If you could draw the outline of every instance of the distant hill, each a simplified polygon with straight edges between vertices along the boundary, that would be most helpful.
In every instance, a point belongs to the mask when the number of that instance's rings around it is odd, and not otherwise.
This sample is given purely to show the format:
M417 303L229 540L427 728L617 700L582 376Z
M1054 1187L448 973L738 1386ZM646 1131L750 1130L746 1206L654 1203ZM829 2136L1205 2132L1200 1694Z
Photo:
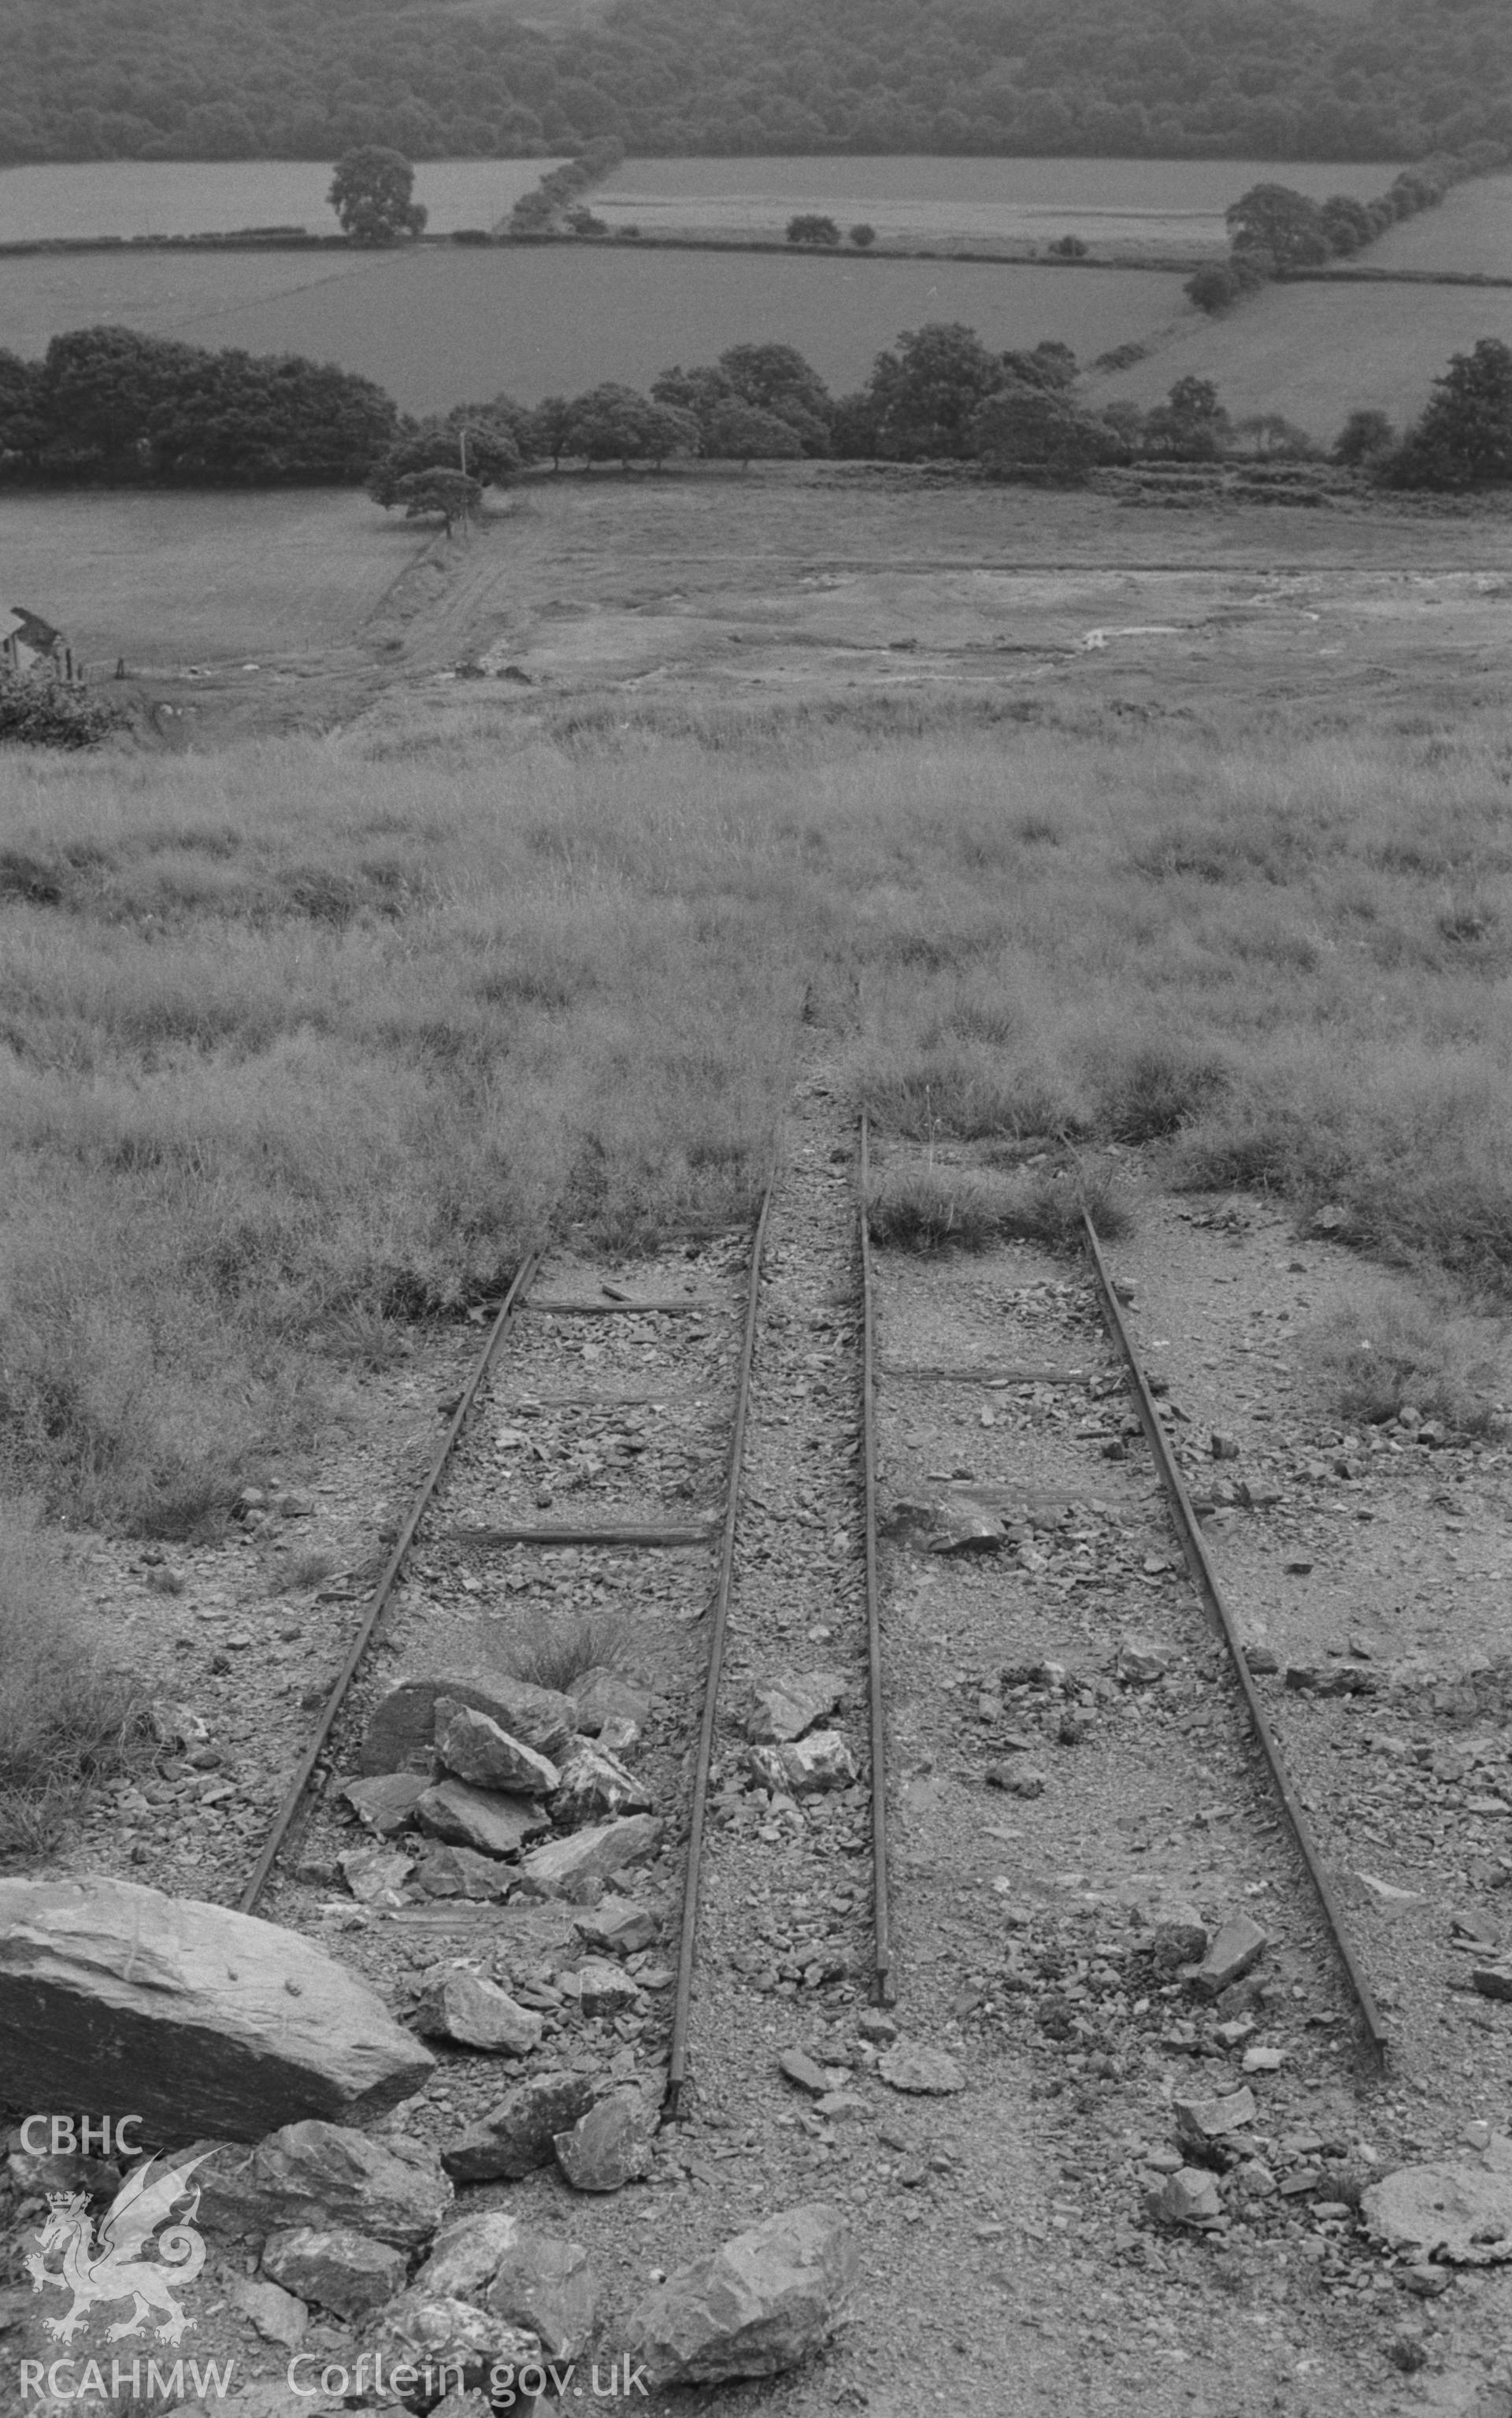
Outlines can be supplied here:
M329 158L358 143L382 141L416 158L562 153L606 133L638 155L832 151L1404 160L1483 144L1512 157L1512 7L1500 0L617 0L601 10L589 0L0 0L0 162L101 158Z

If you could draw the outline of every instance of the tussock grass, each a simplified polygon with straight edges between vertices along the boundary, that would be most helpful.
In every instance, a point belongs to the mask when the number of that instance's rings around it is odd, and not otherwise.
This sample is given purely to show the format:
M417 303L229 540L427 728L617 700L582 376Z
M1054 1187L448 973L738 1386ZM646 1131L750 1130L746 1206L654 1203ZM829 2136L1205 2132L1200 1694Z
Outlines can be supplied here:
M879 1246L925 1252L955 1248L980 1252L1007 1238L1038 1241L1052 1248L1076 1251L1084 1247L1083 1211L1090 1211L1101 1236L1114 1240L1130 1231L1130 1217L1105 1171L1090 1171L1074 1164L1057 1172L1018 1175L930 1161L895 1166L875 1177L866 1200L871 1236Z
M1307 1356L1324 1379L1340 1417L1352 1423L1382 1424L1410 1406L1462 1433L1485 1434L1500 1423L1494 1405L1502 1374L1485 1354L1485 1329L1443 1299L1409 1299L1399 1285L1383 1278L1365 1287L1349 1309L1321 1322L1304 1339Z
M130 1676L111 1670L83 1644L54 1553L22 1512L0 1510L0 1854L43 1852L52 1845L89 1783L137 1767L151 1755L153 1737L146 1694Z
M595 1611L553 1617L543 1614L527 1615L496 1652L501 1666L514 1677L565 1693L588 1671L602 1667L628 1673L632 1660L628 1627L623 1615L608 1611Z
M171 759L9 758L0 910L0 1446L16 1476L79 1517L172 1534L215 1523L268 1448L317 1431L352 1370L386 1365L408 1319L492 1293L530 1244L557 1233L634 1247L687 1223L736 1223L750 1212L803 1021L882 1127L917 1140L1148 1145L1179 1184L1263 1187L1307 1207L1335 1201L1365 1241L1512 1290L1512 730L1499 710L1456 727L1317 734L1087 721L1077 728L916 712L805 713L617 700L566 716L553 740L501 755L496 724L471 706L432 729L384 728ZM996 1232L1068 1232L1065 1177L1041 1198L990 1196ZM960 1188L890 1213L958 1242L985 1211Z

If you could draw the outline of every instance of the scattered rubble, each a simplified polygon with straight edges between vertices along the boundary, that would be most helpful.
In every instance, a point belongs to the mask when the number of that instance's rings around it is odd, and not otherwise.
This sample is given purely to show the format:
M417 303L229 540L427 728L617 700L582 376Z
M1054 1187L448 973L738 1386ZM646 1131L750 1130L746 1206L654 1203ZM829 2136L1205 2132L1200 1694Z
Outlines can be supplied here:
M262 2273L304 2303L314 2303L348 2321L384 2303L405 2287L408 2260L402 2249L353 2229L298 2227L270 2233L263 2245Z
M414 2018L416 2028L425 2036L444 2039L461 2047L524 2058L539 2046L543 2032L542 2015L522 2007L500 1987L462 1964L428 1975Z
M436 1704L442 1700L483 1713L512 1737L543 1756L556 1759L577 1730L577 1711L572 1698L493 1672L409 1677L394 1686L373 1711L365 1729L359 1758L361 1776L429 1770L435 1738Z
M214 2230L259 2236L298 2227L351 2229L406 2249L428 2241L453 2198L435 2150L402 2133L377 2137L323 2121L308 2120L283 2127L247 2151L220 2146L194 2177L200 2190L202 2222Z

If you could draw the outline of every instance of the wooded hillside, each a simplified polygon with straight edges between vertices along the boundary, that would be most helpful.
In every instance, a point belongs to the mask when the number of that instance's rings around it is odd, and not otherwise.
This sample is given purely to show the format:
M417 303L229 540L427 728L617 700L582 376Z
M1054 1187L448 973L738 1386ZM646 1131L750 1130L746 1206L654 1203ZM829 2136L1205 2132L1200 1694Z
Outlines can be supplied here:
M1357 11L1319 10L1295 0L617 0L601 25L551 39L503 16L437 9L426 0L0 0L0 162L97 158L330 158L358 144L380 141L417 158L570 151L608 133L638 154L820 151L1409 159L1484 142L1512 149L1512 13L1502 0L1363 0Z

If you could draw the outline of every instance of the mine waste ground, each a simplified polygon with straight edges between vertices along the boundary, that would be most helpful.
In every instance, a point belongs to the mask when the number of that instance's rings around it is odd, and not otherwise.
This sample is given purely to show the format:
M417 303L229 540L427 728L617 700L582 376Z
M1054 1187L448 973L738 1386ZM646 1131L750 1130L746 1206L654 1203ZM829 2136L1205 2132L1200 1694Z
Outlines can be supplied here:
M363 1980L437 2061L363 2131L367 2164L339 2183L331 2148L265 2147L262 2199L223 2149L201 2177L207 2258L175 2359L234 2361L238 2418L328 2411L426 2256L501 2312L512 2257L566 2344L595 2347L601 2372L645 2336L647 2298L718 2245L789 2210L824 2207L833 2293L787 2374L637 2395L649 2411L1017 2418L1512 2415L1512 1674L1506 1642L1512 1377L1503 1314L1471 1294L1457 1312L1458 1405L1350 1414L1321 1337L1416 1319L1439 1297L1417 1266L1374 1264L1337 1215L1256 1191L1171 1189L1160 1144L1102 1147L1111 1262L1264 1700L1391 2036L1384 2074L1362 2053L1348 1989L1180 1555L1081 1256L1024 1238L975 1251L877 1251L878 1469L896 2002L872 2004L854 1076L825 1033L806 1029L786 1104L763 1279L706 1865L686 2105L658 2132L711 1563L710 1548L480 1543L481 1527L718 1519L751 1237L739 1226L630 1254L560 1238L538 1282L547 1298L696 1298L701 1315L526 1316L509 1332L259 1914ZM176 750L327 728L389 764L689 729L741 735L774 713L907 729L955 712L986 728L1088 716L1108 732L1251 715L1325 734L1499 712L1506 678L1512 523L1485 515L1123 505L838 472L725 483L542 481L464 545L432 548L325 653L139 676L145 747L163 741L163 705L194 710ZM233 1906L481 1339L478 1316L416 1322L404 1354L355 1380L345 1424L270 1462L219 1538L154 1543L76 1526L63 1541L85 1625L150 1680L162 1752L0 1886L85 1879ZM422 1776L394 1771L395 1689L463 1761L449 1676L500 1671L511 1637L588 1640L595 1659L551 1676L626 1792L597 1811L639 1827L632 1859L557 1894L542 1817L523 1817L510 1855L467 1794L406 1828ZM21 2383L65 2302L28 2277L50 2190L82 2178L31 2154L0 2073L0 2408L62 2410ZM995 1180L995 1142L880 1131L878 1183ZM761 1699L780 1680L832 1746L822 1789L762 1764ZM360 2233L379 2302L310 2262L286 2237L306 2223ZM65 2347L77 2362L166 2355L155 2341L105 2342L117 2303ZM454 2044L459 1989L501 2027L487 2051ZM532 2090L576 2148L518 2147Z

